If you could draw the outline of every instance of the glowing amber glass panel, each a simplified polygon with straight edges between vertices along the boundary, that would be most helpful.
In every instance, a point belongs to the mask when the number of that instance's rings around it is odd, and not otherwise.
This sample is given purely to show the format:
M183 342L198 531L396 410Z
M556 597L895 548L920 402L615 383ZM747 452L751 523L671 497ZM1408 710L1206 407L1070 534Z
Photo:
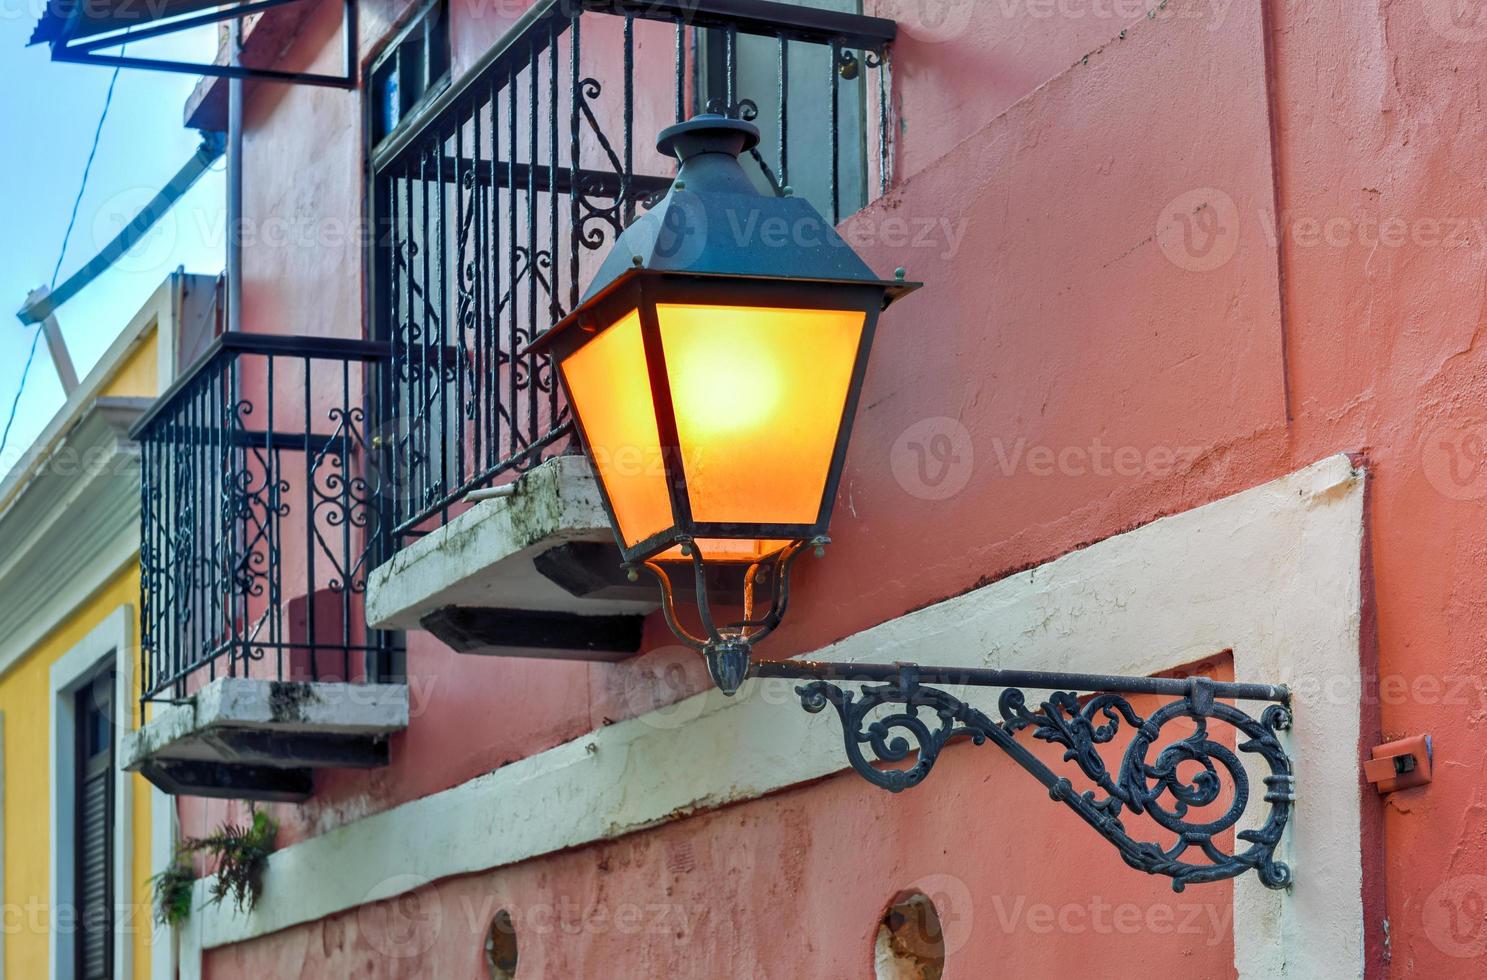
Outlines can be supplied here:
M560 367L573 405L588 441L591 456L610 501L626 547L670 527L673 523L638 312L632 312L564 359Z
M864 312L660 304L657 313L693 519L699 522L813 524L818 516L865 319Z
M696 541L701 556L708 561L753 563L776 553L789 544L789 540L733 539L701 538ZM664 561L691 561L690 557L682 553L679 545L656 555L656 559Z

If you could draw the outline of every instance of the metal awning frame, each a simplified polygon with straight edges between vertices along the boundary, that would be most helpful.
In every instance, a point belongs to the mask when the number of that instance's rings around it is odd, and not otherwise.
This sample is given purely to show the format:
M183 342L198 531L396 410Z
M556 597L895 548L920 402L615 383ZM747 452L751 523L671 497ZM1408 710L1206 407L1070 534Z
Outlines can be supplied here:
M75 4L67 24L50 44L52 60L61 62L162 71L233 79L256 80L347 89L354 89L357 84L357 12L355 0L343 0L343 69L341 74L294 72L225 64L201 63L104 53L100 49L113 48L194 28L241 18L304 0L246 0L232 6L181 17L139 28L80 38L73 36L86 4Z

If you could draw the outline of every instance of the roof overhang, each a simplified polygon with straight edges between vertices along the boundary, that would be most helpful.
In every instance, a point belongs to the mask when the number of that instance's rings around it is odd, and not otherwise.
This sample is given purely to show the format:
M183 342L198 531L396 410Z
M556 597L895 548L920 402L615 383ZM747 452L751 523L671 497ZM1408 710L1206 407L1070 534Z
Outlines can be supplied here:
M202 63L125 54L125 46L195 28L258 15L292 4L305 4L307 0L121 0L50 0L31 35L29 44L49 44L53 61L166 71L226 78L254 79L352 89L357 83L356 41L357 37L356 0L343 0L344 67L340 74L283 71L271 68L228 63L225 59Z

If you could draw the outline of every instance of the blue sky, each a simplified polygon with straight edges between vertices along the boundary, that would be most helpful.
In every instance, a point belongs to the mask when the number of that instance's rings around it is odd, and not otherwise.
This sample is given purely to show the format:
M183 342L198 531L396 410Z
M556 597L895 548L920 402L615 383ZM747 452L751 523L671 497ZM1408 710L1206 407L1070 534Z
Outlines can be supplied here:
M0 20L0 211L6 218L0 236L0 429L8 415L35 327L23 327L14 316L30 290L50 280L112 72L109 68L51 62L46 46L25 47L43 0L10 5ZM187 160L199 143L199 134L183 127L183 105L198 79L194 76L126 69L121 72L58 282L89 260ZM191 272L216 273L223 267L224 178L220 159L154 231L84 292L59 309L58 317L79 376L84 376L161 281L180 264ZM0 466L2 476L62 406L63 394L43 340L36 356ZM215 46L208 28L131 50L131 54L151 55L168 50L196 61L207 60Z

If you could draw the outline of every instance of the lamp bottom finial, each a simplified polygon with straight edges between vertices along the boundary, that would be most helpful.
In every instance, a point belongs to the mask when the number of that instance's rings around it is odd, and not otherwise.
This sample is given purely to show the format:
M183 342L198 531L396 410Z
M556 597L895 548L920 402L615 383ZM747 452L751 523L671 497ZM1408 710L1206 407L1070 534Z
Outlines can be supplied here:
M751 645L748 639L741 637L732 637L709 643L703 650L710 675L717 687L727 696L733 696L748 674L750 663Z

